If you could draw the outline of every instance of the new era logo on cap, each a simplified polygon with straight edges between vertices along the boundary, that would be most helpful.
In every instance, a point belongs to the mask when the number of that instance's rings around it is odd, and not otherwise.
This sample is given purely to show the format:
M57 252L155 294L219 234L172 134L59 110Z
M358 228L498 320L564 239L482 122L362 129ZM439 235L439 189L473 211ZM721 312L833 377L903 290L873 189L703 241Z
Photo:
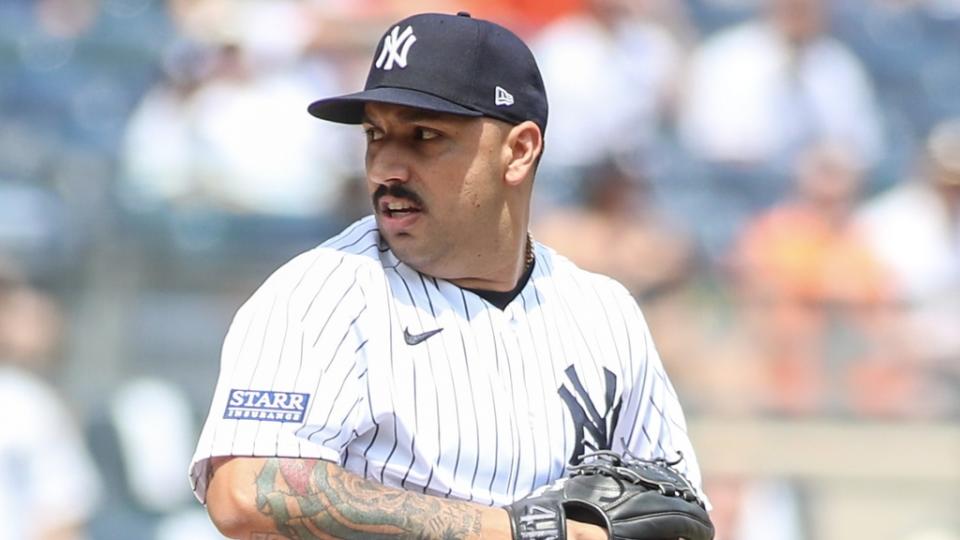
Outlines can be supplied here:
M382 50L375 64L375 67L386 70L391 70L395 62L401 68L407 67L407 57L410 49L417 39L413 32L413 28L409 25L401 34L399 25L393 28L391 32L384 37Z
M495 105L500 106L509 106L514 104L514 96L498 85L495 89Z

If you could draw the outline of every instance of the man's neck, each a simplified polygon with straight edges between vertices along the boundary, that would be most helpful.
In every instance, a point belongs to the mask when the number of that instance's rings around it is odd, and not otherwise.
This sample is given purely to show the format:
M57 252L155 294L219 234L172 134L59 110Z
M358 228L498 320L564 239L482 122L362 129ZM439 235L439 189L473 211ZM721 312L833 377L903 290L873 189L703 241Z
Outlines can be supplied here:
M475 289L467 289L503 311L523 290L532 275L536 262L532 261L525 269L520 279L512 290L504 292Z
M528 231L522 238L522 243L513 242L517 245L512 249L513 255L505 257L504 260L513 262L493 272L490 278L476 276L447 279L452 283L463 289L503 292L508 292L515 288L532 263L533 255L533 241Z

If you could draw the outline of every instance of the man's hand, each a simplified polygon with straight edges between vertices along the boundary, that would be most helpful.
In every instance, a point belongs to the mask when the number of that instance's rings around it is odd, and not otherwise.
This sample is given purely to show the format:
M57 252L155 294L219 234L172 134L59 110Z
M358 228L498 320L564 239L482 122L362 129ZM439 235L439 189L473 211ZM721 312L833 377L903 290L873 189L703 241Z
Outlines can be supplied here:
M579 522L571 520L567 520L567 540L609 540L609 535L605 529L597 525Z
M562 538L571 534L570 527L582 523L591 523L609 529L606 537L622 540L671 539L710 540L714 539L714 528L703 502L687 479L673 467L680 460L669 462L662 458L647 460L606 450L586 454L581 463L571 467L569 475L507 506L515 540L531 540L545 538Z

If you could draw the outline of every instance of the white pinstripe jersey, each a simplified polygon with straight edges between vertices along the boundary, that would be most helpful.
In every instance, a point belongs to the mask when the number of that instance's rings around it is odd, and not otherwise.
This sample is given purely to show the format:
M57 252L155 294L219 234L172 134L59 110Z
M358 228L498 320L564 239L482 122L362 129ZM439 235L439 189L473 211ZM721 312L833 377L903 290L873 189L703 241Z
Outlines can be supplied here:
M566 465L587 448L627 449L639 457L685 456L679 467L699 489L700 475L677 397L664 371L639 308L627 291L612 279L583 271L545 246L537 244L535 269L521 292L503 311L475 294L411 269L381 244L374 219L368 216L317 248L296 257L276 271L239 310L225 340L218 383L189 473L199 500L205 499L209 458L217 456L262 456L318 458L337 462L350 471L392 486L492 505L505 505L564 475Z

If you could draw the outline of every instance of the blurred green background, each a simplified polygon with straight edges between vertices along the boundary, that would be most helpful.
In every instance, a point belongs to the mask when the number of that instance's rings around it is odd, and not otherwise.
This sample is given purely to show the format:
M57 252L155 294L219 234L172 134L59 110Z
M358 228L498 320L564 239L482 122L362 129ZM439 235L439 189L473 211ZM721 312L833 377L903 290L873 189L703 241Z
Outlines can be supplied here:
M272 270L367 212L360 129L317 122L304 112L311 99L360 88L377 39L389 23L414 11L465 11L509 25L529 42L543 70L552 110L537 188L533 235L586 267L616 276L637 296L685 408L722 540L960 540L960 4L957 0L167 0L0 0L0 502L0 539L218 539L189 490L186 469L214 387L220 345L234 311Z

